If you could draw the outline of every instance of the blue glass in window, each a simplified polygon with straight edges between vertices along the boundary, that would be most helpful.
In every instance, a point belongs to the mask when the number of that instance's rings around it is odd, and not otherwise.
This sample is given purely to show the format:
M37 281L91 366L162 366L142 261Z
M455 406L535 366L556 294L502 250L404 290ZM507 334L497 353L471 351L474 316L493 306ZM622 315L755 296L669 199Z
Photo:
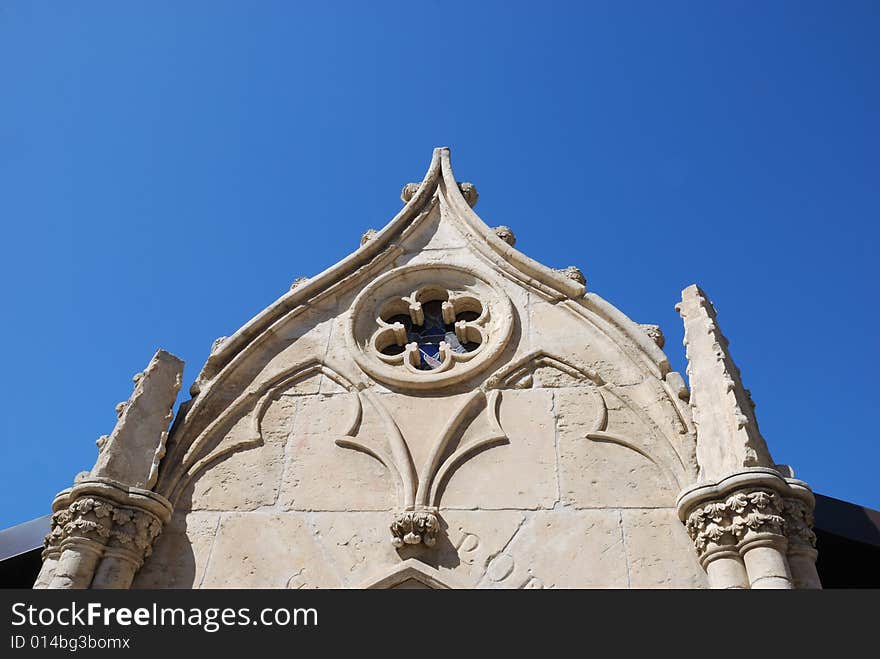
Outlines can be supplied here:
M409 316L399 315L386 319L390 323L400 322L404 327L407 334L407 341L418 345L420 360L418 368L422 370L432 370L442 365L440 353L440 343L445 341L453 352L463 353L475 350L480 344L469 342L461 343L455 333L453 324L446 324L443 319L442 312L442 301L432 301L423 304L424 322L420 325L414 325ZM400 354L404 348L396 345L391 345L382 350L383 354L392 355ZM470 312L465 312L458 315L456 319L471 321L477 318L477 314Z

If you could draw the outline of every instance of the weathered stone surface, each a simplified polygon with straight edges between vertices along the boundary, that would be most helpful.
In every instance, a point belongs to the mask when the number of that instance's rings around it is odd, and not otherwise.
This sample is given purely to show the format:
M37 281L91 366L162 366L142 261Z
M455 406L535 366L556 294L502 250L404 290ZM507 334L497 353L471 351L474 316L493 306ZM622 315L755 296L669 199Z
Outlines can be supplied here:
M559 437L560 475L563 502L579 508L673 506L677 493L659 467L645 456L626 446L608 441L590 440L587 436L592 430L596 415L594 399L585 395L581 388L554 389ZM613 413L609 412L609 429L622 435L650 432L632 423L615 423Z
M532 512L506 548L492 558L479 585L488 588L623 588L628 586L626 557L619 510L560 510Z
M339 513L315 512L308 515L315 538L344 586L349 587L358 587L368 579L369 575L386 566L392 566L400 562L400 557L389 542L391 514L385 512Z
M175 513L156 542L153 554L136 576L133 587L146 589L157 588L201 588L204 575L220 520L220 513L216 512Z
M395 504L395 484L387 468L365 453L340 447L334 442L345 434L355 401L353 393L329 396L311 396L298 399L296 419L285 450L285 466L278 506L286 510L391 510ZM383 440L381 425L373 410L366 407L363 422L363 433L379 441Z
M280 514L253 512L226 514L222 517L203 582L203 588L282 588L341 587L341 582L317 541L306 514L298 513L284 513Z
M406 558L412 557L435 570L438 578L462 587L474 587L483 575L492 556L503 549L525 519L525 514L517 511L445 511L441 513L444 530L437 546L429 548L421 546L410 551L396 551L388 541L390 514L377 512L346 513L316 512L305 514L315 541L325 554L326 560L345 587L359 587L369 583L390 572Z
M439 209L435 209L416 233L411 236L407 244L407 253L414 254L423 253L427 251L442 251L455 250L465 248L467 241L460 231L449 223L441 221L441 214Z
M504 391L500 402L500 423L510 440L479 453L462 464L451 476L441 498L443 506L451 508L507 509L526 509L551 508L557 500L555 430L551 392L542 390Z
M686 532L676 516L673 508L655 509L633 509L621 511L628 563L630 586L634 588L707 588L706 574L701 568L695 554L690 550L691 544Z
M336 265L296 284L233 334L215 342L166 443L164 434L180 378L177 359L160 352L140 379L112 435L104 438L96 469L57 496L38 587L128 587L137 569L136 587L568 588L817 587L811 494L806 485L772 469L742 470L746 465L772 465L711 306L697 288L685 290L682 305L694 395L670 367L658 326L639 325L587 288L581 270L547 268L514 249L514 234L506 227L489 228L470 210L477 197L474 186L454 182L447 149L437 149L423 182L405 186L404 207L382 230L365 233L360 246Z
M582 317L571 307L562 305L536 301L531 304L529 310L529 340L533 349L539 347L549 353L561 357L567 357L585 365L600 375L605 381L620 386L636 384L645 377L629 360L620 359L621 349L613 345L610 340L584 321Z
M441 574L451 573L457 584L470 588L475 587L483 577L493 557L504 549L525 522L527 513L523 511L473 511L447 510L442 513L446 526L445 533L446 542L439 547L436 565Z
M92 478L108 478L134 487L150 488L155 484L160 460L164 456L168 427L172 417L172 409L180 388L184 362L164 350L158 350L145 370L134 377L135 387L129 401L117 405L118 421L110 436L102 436L98 441L99 455L91 473Z
M285 448L294 424L297 401L296 397L280 395L270 404L263 418L262 429L262 444L228 453L195 478L191 486L178 503L179 507L191 510L249 510L274 505L278 496L285 462ZM246 434L250 432L251 417L245 417L241 422L231 429L230 433Z

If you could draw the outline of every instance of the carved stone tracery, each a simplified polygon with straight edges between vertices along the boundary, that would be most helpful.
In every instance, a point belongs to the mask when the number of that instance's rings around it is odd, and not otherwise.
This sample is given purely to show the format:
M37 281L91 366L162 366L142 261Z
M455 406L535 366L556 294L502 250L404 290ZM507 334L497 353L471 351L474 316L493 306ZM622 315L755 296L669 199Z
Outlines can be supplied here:
M396 483L398 494L398 510L390 526L392 546L399 549L407 545L423 545L430 547L435 544L440 528L438 512L442 486L460 464L473 455L488 447L508 440L498 418L501 392L493 391L487 393L476 391L464 397L462 403L439 431L426 460L415 471L411 449L399 427L377 396L364 391L356 396L357 406L356 422L345 437L336 440L336 444L342 448L358 450L376 459L388 468ZM358 437L362 415L362 400L367 400L383 421L389 445L388 450L380 447L373 441ZM488 426L485 432L460 445L450 447L453 438L459 436L472 421L472 415L481 409Z
M486 340L489 312L476 296L449 290L438 286L425 286L406 296L394 297L383 303L377 322L378 328L370 341L379 359L389 364L400 365L412 372L423 371L442 371L452 368L456 363L470 360Z
M490 364L503 350L512 333L513 315L511 301L501 289L488 281L474 268L448 264L421 264L404 266L385 273L363 289L352 305L346 337L355 361L366 374L380 381L404 388L433 389L457 382Z

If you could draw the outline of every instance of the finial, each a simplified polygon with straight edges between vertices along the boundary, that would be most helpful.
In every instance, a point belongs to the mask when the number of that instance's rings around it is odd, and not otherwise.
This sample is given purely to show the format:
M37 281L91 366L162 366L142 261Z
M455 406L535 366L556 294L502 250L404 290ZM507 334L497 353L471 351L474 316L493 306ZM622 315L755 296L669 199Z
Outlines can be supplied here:
M511 246L515 246L516 240L515 234L511 228L505 225L495 226L493 230L498 237L509 245Z
M586 278L580 269L575 266L567 266L569 267L555 270L564 276L585 286L586 286Z
M377 235L378 231L374 229L370 228L363 233L360 240L360 246L364 246L368 242Z

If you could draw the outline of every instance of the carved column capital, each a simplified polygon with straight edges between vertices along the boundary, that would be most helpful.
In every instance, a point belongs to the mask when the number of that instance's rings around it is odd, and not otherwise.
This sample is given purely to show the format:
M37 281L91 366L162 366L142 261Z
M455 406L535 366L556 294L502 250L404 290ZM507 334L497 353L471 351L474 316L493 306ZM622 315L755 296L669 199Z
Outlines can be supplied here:
M716 499L697 505L687 517L685 525L697 551L702 555L712 545L737 545L756 536L770 534L783 535L784 519L781 514L783 510L783 499L778 493L767 489L748 489L744 488L736 491L725 498Z
M142 559L148 557L152 552L152 544L161 531L164 521L152 513L140 509L124 507L116 507L113 512L112 518L114 523L108 543L108 547L126 550Z
M816 535L813 530L814 519L813 512L813 505L804 499L791 497L784 500L784 509L783 513L785 521L786 534L788 538L790 553L804 550L815 553L816 543Z
M126 486L108 479L101 478L81 481L73 487L59 493L54 500L51 528L45 539L44 559L59 559L69 549L73 553L64 562L66 573L53 582L47 574L40 580L44 584L55 583L54 587L87 587L95 577L97 587L118 586L127 587L134 574L152 552L153 543L170 517L172 506L165 498L152 491ZM122 577L117 566L110 570L110 563L121 562L126 564ZM103 572L112 572L112 577L98 579L103 567ZM93 558L87 562L76 557L87 553Z
M56 555L67 545L77 543L100 550L111 537L113 504L103 498L92 496L71 497L72 490L65 490L57 496L53 504L53 511L51 521L51 529L44 539L44 549L43 556Z
M731 556L734 549L745 561L752 584L775 581L777 588L785 581L818 583L814 577L801 578L802 566L798 564L793 575L789 574L787 557L797 554L804 555L815 561L815 535L812 530L812 512L814 501L810 488L800 480L783 477L777 470L766 468L751 468L728 476L715 483L699 484L685 490L679 497L677 507L679 517L685 525L704 568L715 558ZM757 557L760 553L764 556L759 563ZM761 569L767 574L757 574Z

